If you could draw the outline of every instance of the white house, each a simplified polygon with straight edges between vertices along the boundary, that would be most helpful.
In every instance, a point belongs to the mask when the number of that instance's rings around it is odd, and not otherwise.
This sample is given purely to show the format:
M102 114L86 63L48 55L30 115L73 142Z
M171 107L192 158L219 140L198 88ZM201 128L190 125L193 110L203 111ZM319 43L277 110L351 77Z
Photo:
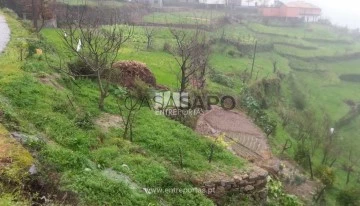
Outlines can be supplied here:
M271 6L275 4L275 0L243 0L242 5L243 6Z
M223 5L227 4L227 0L199 0L199 3L202 4L217 5Z

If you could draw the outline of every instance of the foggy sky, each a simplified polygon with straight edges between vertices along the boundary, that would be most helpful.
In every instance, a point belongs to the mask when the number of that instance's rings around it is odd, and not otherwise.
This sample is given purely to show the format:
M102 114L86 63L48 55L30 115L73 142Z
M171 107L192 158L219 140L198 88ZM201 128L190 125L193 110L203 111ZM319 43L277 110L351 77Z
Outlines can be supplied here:
M335 24L343 26L347 26L350 28L360 28L360 1L354 0L304 0L307 2L312 3L322 8L323 14L323 16L329 19ZM284 0L284 2L290 2L295 0Z

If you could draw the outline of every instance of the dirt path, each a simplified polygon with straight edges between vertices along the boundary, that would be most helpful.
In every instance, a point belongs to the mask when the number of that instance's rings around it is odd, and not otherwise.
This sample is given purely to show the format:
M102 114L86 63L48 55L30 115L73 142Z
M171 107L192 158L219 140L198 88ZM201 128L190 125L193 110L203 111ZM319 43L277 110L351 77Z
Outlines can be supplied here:
M229 143L228 149L237 155L250 161L260 167L267 170L271 174L281 179L284 184L286 191L299 197L306 202L310 202L319 184L315 181L311 181L304 175L304 171L294 162L279 159L272 154L267 138L263 131L245 114L239 111L227 111L215 106L209 111L200 116L196 127L196 131L201 134L207 136L215 137L221 134L225 134L225 141Z
M266 135L244 114L240 112L226 111L218 107L213 107L213 109L204 114L199 118L198 123L196 129L199 133L208 136L217 136L224 132L225 136L225 141L230 142L229 149L234 153L249 160L249 161L254 162L266 160L271 158L271 154L270 149L267 143Z
M10 39L10 30L6 22L5 17L0 15L0 32L1 30L0 35L0 53L4 50L7 44Z

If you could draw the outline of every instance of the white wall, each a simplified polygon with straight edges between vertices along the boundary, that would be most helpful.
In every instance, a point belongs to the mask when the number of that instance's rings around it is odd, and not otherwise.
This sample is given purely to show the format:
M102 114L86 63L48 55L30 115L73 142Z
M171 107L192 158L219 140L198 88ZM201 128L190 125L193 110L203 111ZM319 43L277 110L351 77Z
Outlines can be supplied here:
M243 0L242 2L242 6L255 6L257 2L258 7L259 6L272 6L274 4L275 0L253 0L247 1L249 0Z
M204 4L217 4L221 5L226 4L226 1L228 0L199 0L199 3Z

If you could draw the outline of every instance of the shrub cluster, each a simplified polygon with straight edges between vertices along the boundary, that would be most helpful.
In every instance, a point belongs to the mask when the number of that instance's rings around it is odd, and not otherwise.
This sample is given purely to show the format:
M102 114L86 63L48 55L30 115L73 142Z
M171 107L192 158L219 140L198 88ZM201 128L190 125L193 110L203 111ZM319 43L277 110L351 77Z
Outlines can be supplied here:
M232 78L229 77L219 72L214 69L210 69L209 72L209 74L210 80L221 85L232 88L235 84Z
M269 115L262 109L260 105L257 101L250 93L248 90L245 90L241 100L241 105L248 111L248 115L249 115L255 119L255 123L259 126L261 127L268 137L276 131L277 123L276 121L269 117Z

